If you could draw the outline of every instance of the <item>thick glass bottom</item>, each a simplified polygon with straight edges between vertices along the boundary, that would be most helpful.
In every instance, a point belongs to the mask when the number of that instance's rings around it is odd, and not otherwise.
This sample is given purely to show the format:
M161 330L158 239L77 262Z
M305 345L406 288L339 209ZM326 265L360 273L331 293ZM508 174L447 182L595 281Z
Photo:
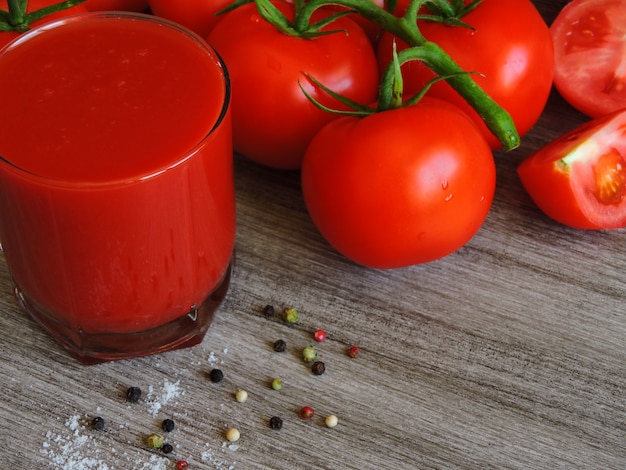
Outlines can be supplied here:
M224 299L229 288L233 265L232 259L226 272L216 288L201 305L195 306L188 312L177 319L155 328L145 331L130 333L96 334L88 334L82 331L76 331L37 308L35 303L30 300L14 281L14 292L20 306L54 338L67 349L69 353L85 365L92 365L110 361L150 355L167 351L189 347L199 344L203 339L213 319L215 312Z

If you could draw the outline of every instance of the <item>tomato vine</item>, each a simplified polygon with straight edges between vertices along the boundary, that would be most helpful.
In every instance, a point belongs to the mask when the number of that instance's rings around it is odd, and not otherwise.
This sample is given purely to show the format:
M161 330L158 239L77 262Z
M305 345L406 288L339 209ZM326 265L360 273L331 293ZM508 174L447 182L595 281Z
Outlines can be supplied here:
M58 3L43 7L34 11L27 13L28 0L7 0L8 10L0 10L0 32L7 32L11 31L20 32L24 32L30 29L31 24L53 13L71 8L85 1L86 0L66 0Z

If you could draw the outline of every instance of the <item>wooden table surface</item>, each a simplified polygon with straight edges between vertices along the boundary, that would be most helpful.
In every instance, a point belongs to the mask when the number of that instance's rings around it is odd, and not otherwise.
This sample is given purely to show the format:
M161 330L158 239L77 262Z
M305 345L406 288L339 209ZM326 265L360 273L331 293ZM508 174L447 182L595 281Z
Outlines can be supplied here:
M188 460L191 469L409 469L413 468L626 469L626 257L624 231L591 232L568 229L549 220L538 211L521 186L514 169L533 150L585 120L554 92L542 118L517 151L497 155L498 186L492 211L482 229L463 249L439 261L400 270L378 271L356 266L334 252L315 230L303 206L297 173L268 170L236 157L236 184L238 208L237 262L232 287L204 341L194 348L144 358L86 367L77 363L15 305L4 259L0 265L0 461L4 469L173 469L178 458ZM301 359L301 348L313 343L312 332L323 327L329 339L316 345L328 371L315 377ZM170 456L148 449L145 437L160 430L160 421L171 417L178 427L165 437L175 448ZM301 322L288 326L277 316L268 320L260 311L267 304L298 309ZM538 0L536 4L549 23L566 1ZM132 405L123 398L128 386L139 386L144 393L141 402ZM303 422L296 413L304 404L315 408L316 417ZM223 437L230 426L241 430L241 439L233 445ZM219 384L210 383L208 371L220 367L226 378ZM106 419L106 430L97 432L88 424L95 415ZM273 352L272 343L279 338L288 342L286 353ZM270 429L268 422L273 415L284 419L282 430ZM237 389L245 389L250 396L244 404L233 399ZM331 429L323 424L326 414L338 416L338 425ZM285 386L278 392L269 386L273 377L282 377ZM346 354L348 346L360 345L360 355L353 359Z

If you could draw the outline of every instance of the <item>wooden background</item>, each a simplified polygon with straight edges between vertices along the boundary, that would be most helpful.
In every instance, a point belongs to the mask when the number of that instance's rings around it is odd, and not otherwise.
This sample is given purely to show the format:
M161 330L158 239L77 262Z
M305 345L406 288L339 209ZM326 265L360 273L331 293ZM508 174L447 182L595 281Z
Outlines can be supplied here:
M186 459L192 469L402 469L407 468L626 469L626 318L623 305L626 298L624 231L590 232L567 229L542 216L525 193L514 171L518 163L535 149L586 119L553 94L542 118L517 151L497 155L498 185L494 206L483 228L464 248L440 261L400 270L378 271L356 266L335 253L315 230L303 206L297 173L272 171L236 157L238 217L237 262L232 288L204 342L195 348L139 359L88 367L78 364L16 307L4 261L0 261L0 461L4 469L173 469L177 459ZM324 327L330 338L317 346L328 371L321 377L314 377L300 358L302 347L312 343L312 331ZM145 440L165 417L174 419L178 428L165 438L176 448L170 457L148 449ZM302 321L292 327L259 311L266 304L299 309ZM565 1L536 0L535 4L550 23ZM140 386L145 394L138 404L126 403L123 392L130 386ZM317 411L311 422L298 419L297 410L307 404ZM223 437L228 427L239 428L242 438L232 446ZM216 366L226 374L223 383L213 385L206 376ZM104 432L93 431L88 422L98 414L108 422ZM282 431L269 429L268 419L275 414L285 420ZM337 428L325 428L324 417L332 412L340 418ZM233 393L241 387L250 393L247 403L236 403ZM287 353L273 352L272 343L279 338L288 342ZM362 352L355 360L347 356L346 348L358 343ZM281 377L286 385L279 392L270 388L272 377Z

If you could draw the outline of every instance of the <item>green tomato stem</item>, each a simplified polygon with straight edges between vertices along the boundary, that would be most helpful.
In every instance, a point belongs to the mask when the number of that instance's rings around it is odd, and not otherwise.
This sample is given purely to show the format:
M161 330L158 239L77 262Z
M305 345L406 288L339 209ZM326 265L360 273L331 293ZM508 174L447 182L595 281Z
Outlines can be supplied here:
M0 11L0 31L7 31L24 32L30 29L31 24L53 13L66 9L71 8L85 1L86 0L70 0L62 1L58 3L43 7L30 13L26 13L27 10L28 0L7 0L8 11Z

